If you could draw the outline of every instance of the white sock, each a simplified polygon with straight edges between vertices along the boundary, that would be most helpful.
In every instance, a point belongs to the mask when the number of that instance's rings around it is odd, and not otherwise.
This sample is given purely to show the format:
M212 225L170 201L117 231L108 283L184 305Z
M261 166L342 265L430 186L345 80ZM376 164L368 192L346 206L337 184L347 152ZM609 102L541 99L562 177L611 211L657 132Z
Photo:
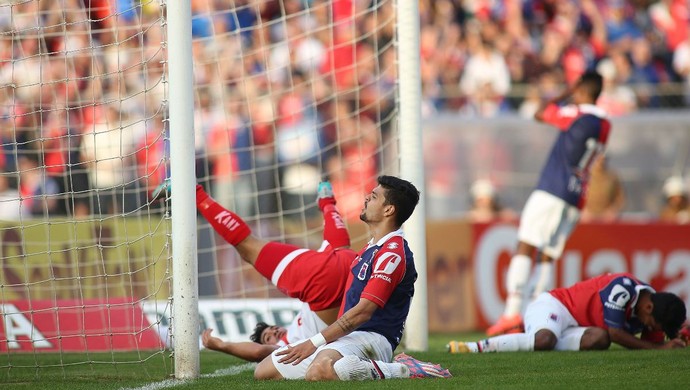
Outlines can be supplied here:
M484 345L481 343L485 340L480 340L482 341L472 342L465 342L465 344L469 350L469 352L474 353L484 352L484 349L480 350L480 345Z
M543 292L551 289L552 281L553 261L541 261L537 266L535 271L536 277L534 288L532 294L533 299Z
M333 367L340 380L346 381L351 380L365 380L380 379L409 378L409 368L403 364L397 363L389 363L367 359L362 359L354 355L347 355L335 362Z
M558 351L580 351L581 341L583 336L587 328L585 327L573 327L565 330L558 339L558 340L554 349Z
M506 316L512 316L520 313L523 297L524 289L529 279L532 263L531 258L525 255L517 254L512 257L507 274L506 281L506 285L508 294L504 314Z
M478 342L481 352L505 352L528 351L534 351L534 335L524 334L526 333L517 333L515 334L510 334L498 336L483 340Z

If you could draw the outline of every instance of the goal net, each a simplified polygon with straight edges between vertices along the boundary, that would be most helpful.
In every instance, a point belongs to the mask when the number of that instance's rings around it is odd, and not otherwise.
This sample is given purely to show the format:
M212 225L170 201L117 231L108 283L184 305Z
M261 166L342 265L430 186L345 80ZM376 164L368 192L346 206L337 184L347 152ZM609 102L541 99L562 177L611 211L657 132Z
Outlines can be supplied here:
M156 361L168 374L172 370L166 349L172 347L167 329L176 322L170 307L172 271L170 192L153 199L152 190L170 175L168 103L168 65L177 59L168 57L167 2L156 0L1 0L0 7L0 130L2 137L0 188L0 238L3 247L0 279L0 369L59 367ZM318 181L331 180L340 209L347 220L355 248L362 245L367 234L357 219L364 197L381 173L399 174L397 45L395 1L311 0L191 0L194 111L196 180L221 204L248 220L256 236L317 249L321 241L321 218L314 198ZM288 324L296 307L249 266L200 217L198 224L199 313L202 327L215 328L215 335L228 340L246 341L256 321ZM47 352L57 353L58 359L43 359ZM114 351L134 351L121 357Z

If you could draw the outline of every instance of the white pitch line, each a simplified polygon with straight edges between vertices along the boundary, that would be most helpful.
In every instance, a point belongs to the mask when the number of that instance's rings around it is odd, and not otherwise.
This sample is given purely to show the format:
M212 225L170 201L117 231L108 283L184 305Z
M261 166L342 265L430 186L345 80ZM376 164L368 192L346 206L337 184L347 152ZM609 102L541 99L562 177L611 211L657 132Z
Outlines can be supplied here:
M237 375L245 371L253 369L257 365L254 363L247 363L239 366L233 366L217 370L215 372L208 374L204 374L199 377L203 378L212 378L216 377ZM153 383L139 387L133 388L120 388L120 390L157 390L175 387L192 382L194 380L184 380L168 379L163 381Z
M208 374L204 374L200 376L203 378L209 378L223 376L229 376L236 375L242 372L255 369L256 363L248 363L238 366L232 366L227 368L216 370L215 372Z

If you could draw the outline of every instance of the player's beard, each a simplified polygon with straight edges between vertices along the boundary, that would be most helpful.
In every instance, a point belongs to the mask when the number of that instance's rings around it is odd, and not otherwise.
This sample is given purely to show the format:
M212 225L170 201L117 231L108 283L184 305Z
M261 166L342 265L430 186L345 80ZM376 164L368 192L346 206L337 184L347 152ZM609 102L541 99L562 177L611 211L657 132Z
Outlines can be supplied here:
M368 201L365 201L359 217L361 221L365 222L365 223L369 221L369 220L366 214Z

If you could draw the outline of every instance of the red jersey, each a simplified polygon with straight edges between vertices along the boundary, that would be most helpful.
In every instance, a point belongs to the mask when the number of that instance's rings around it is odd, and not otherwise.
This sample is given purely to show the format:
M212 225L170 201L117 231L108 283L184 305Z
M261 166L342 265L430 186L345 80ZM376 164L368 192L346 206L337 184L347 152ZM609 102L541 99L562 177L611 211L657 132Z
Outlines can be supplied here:
M644 327L634 314L635 306L642 290L654 291L650 286L638 280L632 275L628 273L604 274L603 275L579 282L570 287L553 289L550 293L564 305L575 319L579 325L584 327L617 328L622 329L632 334L640 333Z

